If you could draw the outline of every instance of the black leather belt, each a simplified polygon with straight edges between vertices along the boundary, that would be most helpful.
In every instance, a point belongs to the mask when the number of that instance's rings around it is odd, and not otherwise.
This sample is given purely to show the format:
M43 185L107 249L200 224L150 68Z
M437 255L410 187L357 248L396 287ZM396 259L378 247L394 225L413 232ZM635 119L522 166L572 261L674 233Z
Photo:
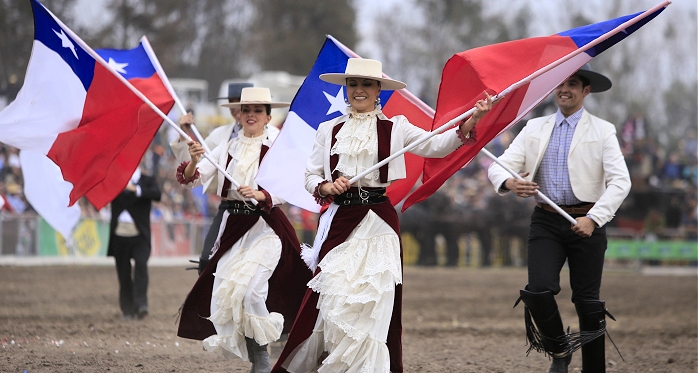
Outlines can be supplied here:
M221 202L219 207L227 210L230 214L235 215L262 215L266 213L261 209L260 205L253 205L249 202L247 203L242 201L234 200L225 200Z
M580 203L582 204L574 205L570 206L560 205L559 206L562 210L568 214L573 215L583 215L587 214L594 204L592 203ZM537 203L537 207L545 210L550 212L559 213L555 209L548 204L544 203Z
M360 205L372 205L385 202L388 198L386 195L386 188L362 188L362 190L353 187L347 191L335 197L333 202L341 206Z

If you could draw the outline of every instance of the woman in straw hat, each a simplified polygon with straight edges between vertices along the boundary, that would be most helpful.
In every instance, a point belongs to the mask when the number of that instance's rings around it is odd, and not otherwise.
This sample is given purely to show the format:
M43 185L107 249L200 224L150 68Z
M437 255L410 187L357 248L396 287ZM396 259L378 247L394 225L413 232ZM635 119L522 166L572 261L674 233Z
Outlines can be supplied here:
M405 83L383 77L380 61L350 58L344 74L322 74L319 79L346 87L349 106L346 115L320 124L312 153L307 164L306 187L319 203L328 207L321 217L314 248L305 248L302 253L305 261L315 273L286 345L272 372L402 372L401 343L401 299L402 265L398 215L384 193L392 181L405 178L404 157L399 157L351 185L349 180L424 135L425 131L413 125L403 116L388 118L382 113L379 98L381 89L391 90L404 89ZM459 125L458 131L449 130L414 148L412 152L424 157L443 157L463 145L475 142L474 124L491 108L491 97L478 101L473 116Z
M258 187L254 179L260 162L271 144L265 126L271 119L271 108L288 106L288 103L272 102L269 88L250 88L242 89L241 102L225 104L240 107L242 128L237 137L214 148L211 155L241 186L233 189L229 180L219 176L217 192L222 198L226 208L210 260L183 305L178 333L181 337L203 340L204 349L225 356L235 356L253 362L251 373L269 372L271 368L266 344L280 339L281 333L289 331L311 276L299 255L300 247L293 227L277 206L285 201ZM199 143L190 141L188 145L191 161L181 164L177 171L177 180L188 188L211 183L219 171L207 160L199 160L205 151ZM256 199L257 205L250 203L250 199Z

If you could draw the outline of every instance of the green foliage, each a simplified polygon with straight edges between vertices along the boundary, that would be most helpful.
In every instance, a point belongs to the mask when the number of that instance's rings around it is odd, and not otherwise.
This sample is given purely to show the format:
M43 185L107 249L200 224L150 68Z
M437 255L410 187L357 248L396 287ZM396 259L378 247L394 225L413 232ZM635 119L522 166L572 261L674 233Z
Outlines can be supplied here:
M15 75L22 82L30 56L34 34L33 16L30 3L26 0L0 0L0 91L4 90L10 76ZM44 0L44 5L60 18L67 22L71 20L70 13L71 8L76 0Z
M299 75L307 75L312 66L327 33L332 35L343 42L349 48L353 49L357 39L354 27L355 19L355 12L349 0L326 0L322 1L306 0L252 0L256 10L255 21L252 26L253 37L251 39L250 51L255 55L261 70L280 70Z

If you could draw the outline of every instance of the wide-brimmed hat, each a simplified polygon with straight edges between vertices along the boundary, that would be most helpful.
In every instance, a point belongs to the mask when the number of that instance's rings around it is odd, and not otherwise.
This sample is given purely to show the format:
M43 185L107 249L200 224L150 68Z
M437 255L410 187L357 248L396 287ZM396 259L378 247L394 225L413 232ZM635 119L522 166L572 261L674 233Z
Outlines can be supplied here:
M242 89L240 102L223 104L220 106L237 108L243 105L269 105L273 108L289 107L290 103L286 102L272 102L271 95L269 88L255 87L247 87Z
M591 65L587 63L583 66L575 73L572 75L577 75L584 78L589 81L591 88L591 93L603 92L608 90L612 87L612 83L609 78L599 73L592 71Z
M328 73L322 74L318 77L324 81L335 84L345 86L347 78L359 78L372 79L381 82L381 88L385 90L396 90L405 88L406 84L400 81L395 80L383 77L382 70L382 65L380 61L370 59L354 58L349 58L347 64L345 73Z
M249 87L253 87L252 83L245 82L243 83L229 83L228 88L228 95L225 97L219 97L216 99L239 99L241 96L241 92L243 88Z

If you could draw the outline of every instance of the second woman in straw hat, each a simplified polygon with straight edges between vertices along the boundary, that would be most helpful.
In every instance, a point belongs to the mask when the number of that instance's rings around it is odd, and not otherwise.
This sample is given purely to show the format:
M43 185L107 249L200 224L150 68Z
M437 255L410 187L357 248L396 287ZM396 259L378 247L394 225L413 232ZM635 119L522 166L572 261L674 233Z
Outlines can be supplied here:
M253 362L251 373L268 373L271 368L266 344L279 339L282 333L289 331L305 291L310 275L299 255L299 244L293 227L277 206L285 202L261 188L254 181L261 160L271 144L264 126L271 120L271 108L288 106L288 103L272 102L269 88L249 88L242 89L241 102L225 104L240 107L242 128L237 137L216 147L210 154L241 187L233 188L230 181L222 177L216 177L219 171L206 159L199 160L205 151L199 143L188 142L191 162L183 163L177 170L177 181L190 188L217 180L217 190L226 208L210 260L183 304L178 334L182 337L203 340L204 349L224 356L237 357ZM257 205L251 204L250 199L256 199Z
M401 339L401 303L402 259L398 216L386 194L386 188L394 181L406 177L403 155L353 184L348 181L427 133L410 123L404 116L387 118L382 112L378 97L382 89L395 90L405 88L405 83L383 77L380 61L350 58L344 74L324 74L319 77L328 82L346 86L348 106L347 114L319 125L313 150L307 164L306 187L319 203L329 207L321 216L315 247L303 250L304 259L315 273L286 345L272 372L402 372ZM472 117L454 130L443 133L414 148L412 152L424 157L443 157L464 144L475 142L474 124L491 108L491 98L487 95L485 100L480 100Z

